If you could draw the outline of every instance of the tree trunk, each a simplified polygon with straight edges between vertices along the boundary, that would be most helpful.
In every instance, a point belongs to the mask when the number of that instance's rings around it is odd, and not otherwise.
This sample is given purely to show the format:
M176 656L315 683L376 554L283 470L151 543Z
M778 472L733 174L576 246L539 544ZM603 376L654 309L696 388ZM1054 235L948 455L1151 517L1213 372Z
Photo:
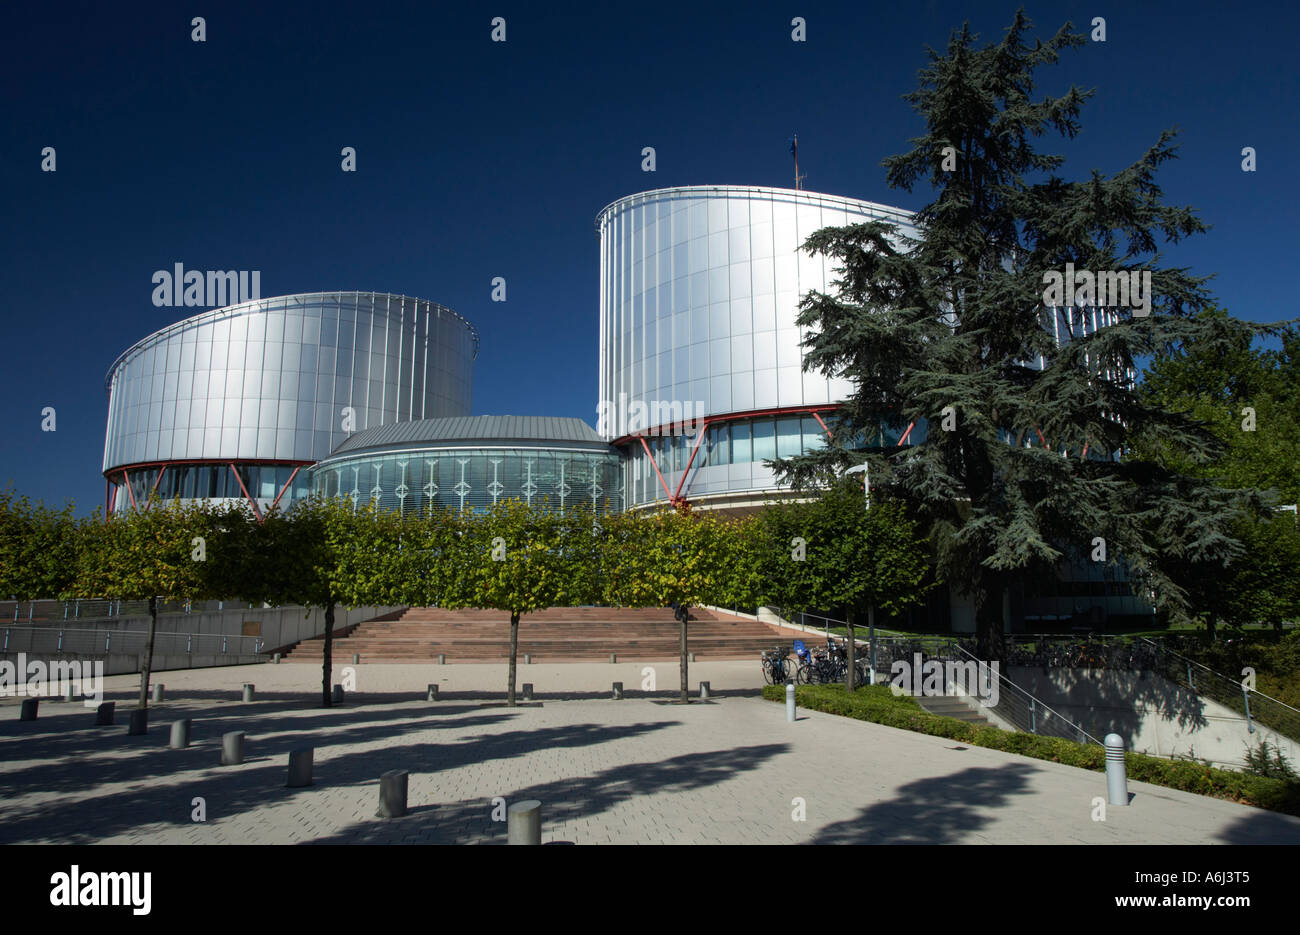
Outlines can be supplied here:
M680 632L680 701L687 704L689 700L688 665L688 641L687 628L688 612L684 604L679 608Z
M1217 637L1217 614L1211 611L1207 617L1207 634L1209 642L1214 642Z
M851 694L856 688L856 642L855 638L854 609L850 607L846 611L847 647L847 689Z
M148 703L148 695L157 622L157 597L152 595L149 599L149 608L151 620L145 653L145 659L141 675L141 681L138 708L147 709Z
M1006 583L1003 575L993 575L985 578L980 601L976 608L977 642L977 650L982 660L988 662L999 661L1000 667L1004 659L1004 625L1003 608Z
M322 677L323 707L332 707L331 685L332 675L332 652L334 613L335 603L331 599L325 606L325 632L323 654L323 673Z
M508 673L507 705L512 707L516 705L516 666L518 635L518 628L520 613L512 612L510 622L510 645L509 650Z

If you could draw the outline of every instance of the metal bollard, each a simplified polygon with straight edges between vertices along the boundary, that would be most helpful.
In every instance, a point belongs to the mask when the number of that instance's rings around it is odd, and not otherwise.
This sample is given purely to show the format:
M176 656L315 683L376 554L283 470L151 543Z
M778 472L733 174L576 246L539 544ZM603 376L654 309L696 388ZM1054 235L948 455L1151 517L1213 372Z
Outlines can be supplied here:
M243 693L242 698L243 702L252 702L254 699L254 685L251 683L245 683L243 686Z
M148 708L134 708L129 713L129 718L128 735L146 735L148 732Z
M279 664L281 660L281 654L276 652L273 656L273 664Z
M442 665L446 664L446 658L445 654L438 654L438 665Z
M39 698L29 698L23 700L21 704L20 721L33 721L37 720L39 702Z
M707 681L700 681L700 699L709 699L710 695L710 683Z
M312 786L312 773L314 754L314 748L306 748L292 751L289 755L286 787L294 788Z
M161 703L164 698L164 685L160 683L155 683L152 688L152 702L157 703Z
M794 683L787 683L786 688L786 715L788 723L796 721L796 710L795 687Z
M541 841L540 808L541 804L539 800L526 800L509 806L507 812L507 845L540 845Z
M694 663L696 660L696 654L692 651L689 655L689 662Z
M188 747L190 743L190 733L192 720L187 718L173 722L171 726L169 745L171 749L183 749Z
M429 684L427 687L427 692L426 701L439 701L439 686L436 684Z
M354 653L352 660L353 664L356 665L360 663L360 653Z
M244 758L244 749L245 731L224 733L222 740L221 765L237 765L242 763Z
M614 682L612 686L612 700L623 700L623 682Z
M407 800L409 771L404 770L391 770L382 774L380 778L380 802L376 817L385 818L403 817L407 812Z
M524 664L531 664L531 654L525 653L524 656Z
M610 656L609 661L612 665L617 663L617 653L611 653Z
M522 700L527 701L533 701L533 683L523 683L522 688Z
M111 726L114 722L115 706L115 702L106 702L101 704L97 707L96 722L96 726Z
M341 684L337 684L333 686L332 693L332 703L342 703L345 697L345 693Z
M64 698L63 697L64 702L76 702L76 691L70 682L65 689Z
M1127 790L1124 740L1119 734L1111 733L1104 739L1105 751L1108 800L1110 805L1129 805L1129 800Z

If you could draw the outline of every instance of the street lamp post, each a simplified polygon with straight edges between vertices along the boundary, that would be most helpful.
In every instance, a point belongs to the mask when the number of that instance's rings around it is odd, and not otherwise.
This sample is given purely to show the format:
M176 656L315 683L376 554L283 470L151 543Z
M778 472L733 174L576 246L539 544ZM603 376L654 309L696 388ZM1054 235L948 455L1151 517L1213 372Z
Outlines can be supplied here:
M876 652L874 626L874 603L868 606L869 654L868 685L874 685L874 675L876 663ZM845 469L844 476L857 473L862 473L864 477L864 496L865 510L870 511L869 463L865 462Z

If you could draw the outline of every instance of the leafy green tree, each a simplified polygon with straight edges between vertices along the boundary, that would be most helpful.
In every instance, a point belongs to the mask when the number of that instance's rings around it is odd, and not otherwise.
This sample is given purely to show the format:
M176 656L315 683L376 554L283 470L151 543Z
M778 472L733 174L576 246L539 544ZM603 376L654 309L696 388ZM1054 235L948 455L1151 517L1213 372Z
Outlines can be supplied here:
M1077 181L1058 175L1065 157L1036 151L1035 139L1050 132L1069 140L1080 130L1079 113L1092 92L1072 87L1060 96L1035 96L1035 72L1087 41L1067 24L1048 40L1030 42L1031 22L1019 11L1001 41L983 46L967 26L953 33L944 51L932 51L916 91L906 96L925 124L909 152L884 160L889 185L909 191L928 186L934 197L915 217L918 236L909 240L892 224L873 222L817 231L804 248L839 267L832 295L811 291L801 301L799 323L806 329L804 368L851 380L856 389L832 425L835 441L823 450L775 463L781 477L799 487L815 483L867 458L873 488L903 502L933 543L939 575L973 596L981 654L1003 657L1004 596L1013 584L1053 581L1062 558L1104 539L1108 563L1123 560L1171 614L1187 616L1190 609L1182 561L1227 561L1241 552L1227 530L1239 499L1201 478L1121 457L1136 439L1175 444L1199 462L1215 458L1223 445L1195 421L1146 401L1133 384L1136 362L1178 341L1223 342L1246 326L1196 316L1209 302L1203 278L1160 264L1159 240L1175 242L1206 229L1190 208L1163 205L1156 170L1175 155L1174 133L1166 132L1132 164L1109 177L1098 170ZM1151 273L1150 314L1112 308L1115 322L1056 343L1048 310L1050 274L1064 274L1068 263L1078 270ZM879 435L917 422L929 427L919 445L883 447Z
M463 513L457 517L457 544L451 556L453 568L438 573L445 583L439 602L441 606L499 610L510 615L510 645L508 666L507 705L516 705L518 626L522 615L554 606L570 606L592 603L593 516L583 511L555 511L512 499L499 501L481 514Z
M680 702L689 701L688 660L688 606L725 601L737 591L737 578L728 576L727 557L737 553L728 544L728 527L725 521L708 514L695 516L681 509L650 514L626 513L601 519L607 531L603 539L602 579L604 602L620 606L641 607L679 607L680 659Z
M1295 405L1300 382L1296 353L1300 348L1300 336L1293 324L1278 328L1279 348L1256 347L1245 334L1221 347L1188 343L1166 349L1151 362L1140 390L1149 401L1195 420L1212 432L1223 445L1218 459L1200 463L1171 441L1159 445L1138 439L1133 456L1210 480L1226 488L1249 490L1257 496L1232 525L1232 536L1243 545L1243 555L1226 564L1203 562L1188 570L1198 583L1192 588L1212 639L1219 619L1236 624L1266 620L1280 630L1282 621L1300 614L1300 550L1294 513L1276 514L1278 504L1294 504L1300 499L1300 414ZM1220 320L1227 318L1224 311L1212 308L1205 317Z
M40 503L34 505L25 497L19 497L10 489L0 490L0 594L16 601L60 598L69 593L75 578L78 525L71 503L60 510L51 509Z
M206 580L201 550L195 539L206 527L201 508L175 502L144 510L115 513L104 521L96 519L82 525L79 536L76 581L69 590L79 598L148 600L150 622L140 679L139 708L146 708L157 627L158 601L190 599L203 593Z
M864 612L872 624L876 608L893 615L922 600L934 583L929 583L927 548L901 503L878 501L865 510L863 498L852 483L839 482L812 500L771 504L760 514L767 531L763 580L769 584L769 601L799 611L843 607L847 626L848 686L852 692L856 681L856 624Z
M362 577L370 573L358 558L358 552L364 550L366 524L372 522L373 508L367 505L357 508L347 499L312 496L293 504L288 511L275 511L266 516L262 527L258 552L264 558L266 573L258 580L259 598L277 604L293 604L323 608L325 621L322 673L322 705L331 707L333 631L336 605L352 603L360 595L376 587L375 580Z

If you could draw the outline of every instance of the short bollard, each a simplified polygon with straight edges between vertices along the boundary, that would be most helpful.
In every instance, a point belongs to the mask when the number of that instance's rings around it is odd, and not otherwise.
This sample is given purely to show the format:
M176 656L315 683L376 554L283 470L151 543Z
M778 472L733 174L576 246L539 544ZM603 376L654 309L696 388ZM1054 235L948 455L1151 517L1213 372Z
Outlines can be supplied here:
M407 797L409 772L405 770L391 770L382 774L380 778L380 802L376 817L387 818L403 817L407 811Z
M281 654L276 652L273 656L273 664L279 664L281 660Z
M1129 805L1129 799L1127 791L1125 758L1123 737L1111 732L1104 740L1105 750L1108 801L1110 805Z
M157 703L163 702L164 698L164 690L165 686L161 683L153 684L152 693L152 702Z
M689 655L689 662L694 663L696 660L696 656L694 652L690 652Z
M252 702L254 699L254 685L251 683L245 683L243 686L243 693L242 698L243 702Z
M524 656L524 664L531 664L531 654L526 653Z
M345 693L341 684L337 684L333 686L332 693L332 703L342 703L345 697Z
M144 708L134 708L129 713L129 718L128 735L146 735L148 732L148 709Z
M623 682L614 682L612 686L612 700L623 700Z
M39 699L35 698L29 698L23 700L21 704L20 721L33 721L37 720Z
M699 697L702 699L708 699L710 696L710 683L707 681L700 681L700 693Z
M429 684L427 687L427 693L426 700L431 701L439 701L439 686L436 684Z
M541 845L540 800L526 800L509 806L507 812L507 845Z
M438 665L442 665L446 664L446 658L445 654L438 654Z
M522 700L527 701L533 700L533 683L523 683L522 688Z
M106 702L101 704L97 707L96 722L96 726L110 726L114 724L115 702Z
M190 733L192 720L187 718L173 722L171 726L169 745L171 749L183 749L188 747L190 743Z
M786 688L786 716L788 722L794 722L796 719L795 685L791 683L787 683Z
M609 658L610 664L617 664L617 654L611 653Z
M63 701L67 702L76 702L76 692L70 683L65 690Z
M360 663L360 653L354 653L352 660L353 664L355 665Z
M245 732L230 732L223 734L222 739L221 765L237 765L242 764L244 757L244 748Z
M286 786L292 788L304 787L312 785L312 773L314 753L313 747L292 751L289 755Z

